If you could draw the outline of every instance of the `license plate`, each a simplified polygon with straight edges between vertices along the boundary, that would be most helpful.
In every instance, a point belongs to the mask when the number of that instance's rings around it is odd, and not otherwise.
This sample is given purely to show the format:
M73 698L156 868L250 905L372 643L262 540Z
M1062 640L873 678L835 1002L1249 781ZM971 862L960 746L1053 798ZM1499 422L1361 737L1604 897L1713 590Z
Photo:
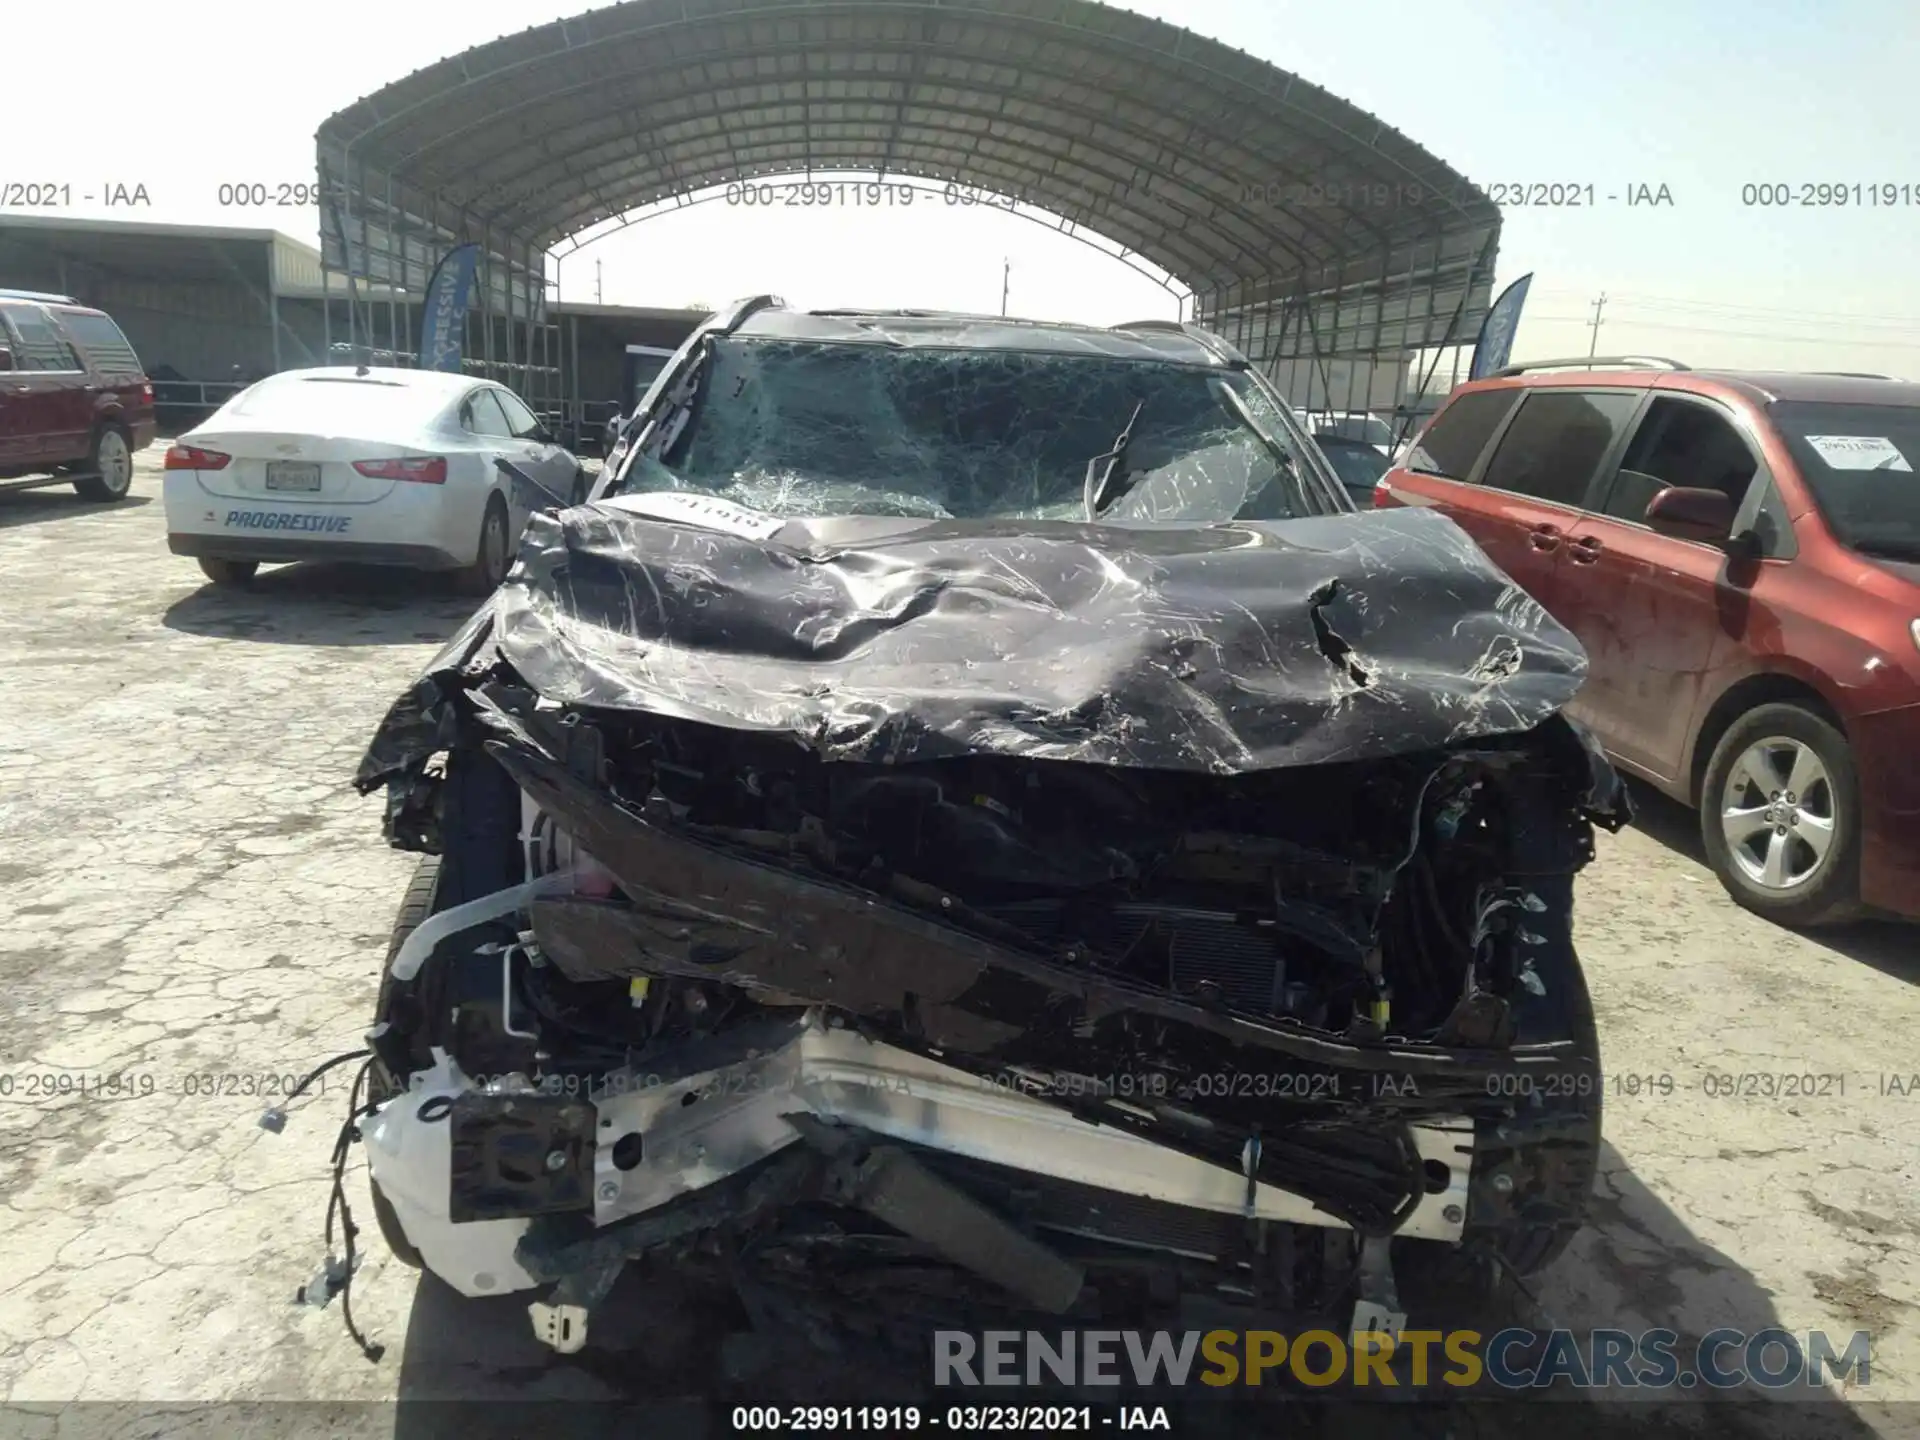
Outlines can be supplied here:
M268 462L266 469L266 488L273 491L298 491L315 492L321 488L320 466L316 463L294 462Z

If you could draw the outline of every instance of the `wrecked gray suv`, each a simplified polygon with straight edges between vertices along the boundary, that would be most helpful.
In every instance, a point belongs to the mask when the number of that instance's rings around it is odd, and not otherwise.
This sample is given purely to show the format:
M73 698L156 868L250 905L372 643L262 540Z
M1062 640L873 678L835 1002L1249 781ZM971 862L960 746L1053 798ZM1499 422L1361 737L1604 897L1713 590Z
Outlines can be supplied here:
M361 765L360 789L384 789L390 843L425 855L390 955L373 1033L372 1105L362 1122L380 1225L393 1249L470 1297L527 1291L536 1332L568 1352L624 1267L713 1279L763 1331L887 1337L1043 1315L1135 1324L1218 1305L1392 1330L1405 1319L1396 1281L1422 1266L1521 1275L1549 1262L1583 1221L1599 1140L1601 1090L1593 1015L1570 933L1574 875L1628 812L1614 772L1560 710L1586 669L1580 646L1437 511L1357 512L1271 385L1217 338L1171 322L1100 329L918 313L799 313L763 297L719 314L685 345L629 421L589 503L534 516L509 579L392 708Z

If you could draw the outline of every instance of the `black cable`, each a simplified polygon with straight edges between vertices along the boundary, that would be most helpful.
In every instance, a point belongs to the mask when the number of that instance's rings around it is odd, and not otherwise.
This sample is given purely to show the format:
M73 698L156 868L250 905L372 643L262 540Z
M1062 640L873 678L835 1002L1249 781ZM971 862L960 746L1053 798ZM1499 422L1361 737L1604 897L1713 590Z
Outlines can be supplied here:
M336 1056L320 1065L290 1090L280 1103L269 1108L260 1116L260 1127L277 1134L283 1132L287 1119L287 1112L293 1101L299 1098L326 1072L351 1060L368 1058L374 1052L365 1048Z
M283 1104L288 1103L302 1095L317 1080L328 1071L351 1060L365 1058L373 1054L370 1049L363 1048L336 1056L320 1065L310 1073L292 1090L288 1093Z
M384 1356L385 1346L369 1342L351 1313L351 1291L356 1265L358 1227L353 1222L346 1193L345 1174L352 1145L359 1137L358 1122L378 1107L381 1101L362 1101L373 1061L368 1057L355 1077L350 1095L349 1113L338 1132L331 1159L332 1183L324 1234L326 1251L330 1257L333 1249L335 1215L339 1215L343 1252L343 1271L337 1291L342 1301L342 1315L350 1335L370 1363L377 1363Z

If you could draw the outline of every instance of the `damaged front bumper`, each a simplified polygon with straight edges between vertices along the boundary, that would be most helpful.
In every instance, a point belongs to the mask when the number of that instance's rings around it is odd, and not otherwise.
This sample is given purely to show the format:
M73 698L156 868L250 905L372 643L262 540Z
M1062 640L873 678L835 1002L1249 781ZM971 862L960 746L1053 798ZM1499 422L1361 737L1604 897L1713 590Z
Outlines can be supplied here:
M951 673L917 670L911 633L959 591L942 579L932 609L888 612L902 675L923 688L836 708L812 661L782 653L764 594L724 625L707 605L642 621L637 570L661 607L686 594L667 561L691 544L780 585L800 559L633 519L569 519L530 552L550 572L502 591L391 713L362 767L362 789L388 786L387 834L397 847L444 855L458 882L393 957L373 1044L387 1096L363 1126L378 1196L425 1264L467 1296L554 1289L532 1308L537 1333L564 1351L627 1263L713 1263L740 1294L784 1276L855 1311L914 1279L916 1314L1049 1313L1108 1319L1194 1296L1395 1324L1390 1247L1485 1253L1502 1265L1537 1266L1581 1220L1598 1143L1599 1058L1571 931L1572 876L1592 858L1592 825L1625 823L1625 798L1599 750L1550 709L1577 683L1576 659L1498 576L1470 574L1484 605L1462 625L1513 661L1485 674L1431 661L1396 671L1420 706L1334 666L1319 635L1339 595L1345 632L1389 611L1316 581L1326 559L1267 543L1259 645L1198 711L1186 604L1143 629L1136 602L1097 620L1105 634L1170 655L1062 701L1029 672L950 704ZM1463 582L1446 533L1402 537L1455 592ZM1238 550L1209 535L1155 541L1193 550L1193 585ZM1050 676L1073 646L1065 629L1037 637L1026 660ZM1232 745L1195 745L1200 711L1241 728ZM857 548L803 555L809 575L865 564ZM1105 585L1060 600L1062 617L1111 597ZM1020 539L1026 564L1079 551ZM1355 520L1327 531L1373 557ZM623 606L592 599L616 568Z
M1041 1171L1057 1182L1226 1217L1338 1228L1342 1222L1296 1193L1076 1116L1016 1088L871 1039L813 1010L790 1025L728 1037L738 1056L710 1068L674 1074L632 1070L607 1074L584 1095L540 1093L523 1080L467 1076L446 1056L363 1125L372 1175L431 1270L466 1296L527 1290L555 1278L552 1264L520 1253L534 1217L587 1206L596 1229L605 1229L747 1172L806 1138L806 1119L999 1167ZM1410 1238L1455 1243L1462 1233L1473 1152L1473 1122L1458 1116L1408 1127L1429 1185L1395 1233Z
M1182 995L1029 943L958 897L901 877L885 894L685 823L666 807L634 808L593 778L606 765L597 731L555 721L522 693L475 691L472 722L535 831L567 838L572 866L444 910L417 930L390 965L397 1003L371 1040L404 1087L365 1123L373 1180L422 1262L470 1297L555 1287L530 1308L537 1334L563 1351L583 1345L590 1312L626 1264L703 1245L752 1250L784 1214L820 1205L858 1212L1027 1312L1072 1312L1093 1263L1128 1250L1202 1268L1215 1289L1253 1294L1250 1257L1295 1228L1342 1238L1354 1265L1330 1296L1368 1324L1398 1324L1388 1242L1454 1247L1540 1199L1536 1162L1497 1140L1539 1095L1597 1095L1596 1055L1572 1036L1518 1037L1474 969L1439 1032L1419 1038L1360 1021L1337 1033ZM628 1049L621 1063L575 1063L550 1009L527 1002L546 985L618 991L638 1011L678 986L695 1012L728 994L752 999L741 1019ZM1542 946L1556 986L1572 962L1563 882L1584 858L1582 826L1555 822L1519 840L1553 905L1525 887L1495 887L1483 909L1511 913L1480 941L1490 962L1545 988L1519 952ZM463 1061L439 1045L419 1064L420 1017L448 1008L432 984L462 970L492 1029L464 1036Z

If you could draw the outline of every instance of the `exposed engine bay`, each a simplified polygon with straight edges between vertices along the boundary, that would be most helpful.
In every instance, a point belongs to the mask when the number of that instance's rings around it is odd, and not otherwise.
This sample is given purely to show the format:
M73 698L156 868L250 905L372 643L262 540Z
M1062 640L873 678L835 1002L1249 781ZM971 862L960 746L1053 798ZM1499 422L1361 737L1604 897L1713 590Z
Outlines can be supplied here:
M614 625L593 593L599 563L634 570L686 550L693 527L596 511L544 518L553 570L512 581L395 708L362 769L363 789L386 784L392 843L440 857L432 910L395 947L374 1033L378 1103L362 1126L388 1237L467 1295L555 1287L531 1308L536 1331L561 1350L579 1348L593 1307L628 1263L709 1264L757 1315L901 1316L973 1326L989 1313L1136 1317L1194 1303L1253 1305L1392 1328L1402 1317L1389 1258L1410 1246L1474 1254L1519 1273L1546 1263L1580 1222L1598 1138L1598 1055L1571 935L1572 876L1591 858L1591 825L1625 823L1619 782L1542 686L1524 726L1407 723L1400 745L1349 744L1353 759L1286 765L1087 763L1048 745L930 746L903 761L878 739L717 720L723 645L688 661L669 612ZM660 687L676 662L710 680L703 703L604 703L615 668ZM554 656L569 649L598 690L593 703L551 693ZM1291 616L1312 665L1333 669L1319 613ZM662 612L679 590L647 575Z

